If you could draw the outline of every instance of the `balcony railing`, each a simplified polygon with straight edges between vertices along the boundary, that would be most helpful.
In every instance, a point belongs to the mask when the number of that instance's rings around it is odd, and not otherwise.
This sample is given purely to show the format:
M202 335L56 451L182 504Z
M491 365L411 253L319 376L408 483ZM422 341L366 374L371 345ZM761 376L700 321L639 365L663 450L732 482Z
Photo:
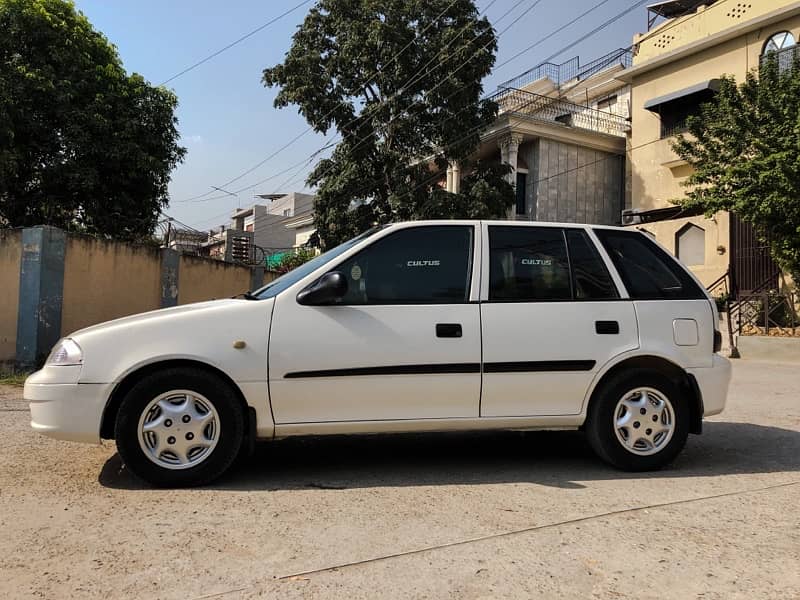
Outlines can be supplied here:
M781 72L790 69L793 64L800 61L800 45L795 45L776 51L774 51L763 54L760 58L760 65L762 69L769 61L773 59L777 61L778 69Z
M581 65L579 57L575 57L561 64L556 64L548 62L542 63L512 79L500 84L499 88L520 88L540 79L548 78L558 86L573 80L582 81L608 68L618 65L628 68L632 65L632 48L620 48L588 63Z
M488 97L499 105L499 114L512 113L529 119L583 129L620 137L624 137L630 126L625 118L612 113L583 106L564 100L550 97L513 88L504 88Z

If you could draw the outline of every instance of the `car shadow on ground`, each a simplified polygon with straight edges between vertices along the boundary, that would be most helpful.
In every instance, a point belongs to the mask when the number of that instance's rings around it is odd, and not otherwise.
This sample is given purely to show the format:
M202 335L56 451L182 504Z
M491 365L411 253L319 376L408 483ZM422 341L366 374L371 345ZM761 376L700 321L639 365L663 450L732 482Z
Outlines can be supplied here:
M227 474L208 488L248 491L258 490L335 489L429 485L472 485L506 483L531 483L567 489L583 489L582 481L637 478L694 477L790 471L800 471L800 432L750 423L705 422L703 436L691 435L685 449L668 468L651 473L625 473L608 466L595 457L582 433L574 431L554 432L511 431L304 437L259 443L253 456L240 458ZM117 453L103 465L98 481L105 487L121 489L145 489L150 488L126 469Z
M330 489L435 485L474 485L523 482L568 489L582 489L584 481L637 478L705 477L721 475L800 471L800 432L757 424L722 422L705 422L703 436L691 435L683 453L665 470L647 473L627 473L616 470L596 459L581 432L525 432L513 431L406 434L293 438L258 444L253 456L240 458L227 474L208 488L247 491L261 490ZM129 473L116 453L104 465L99 476L100 485L120 489L146 489L150 487Z

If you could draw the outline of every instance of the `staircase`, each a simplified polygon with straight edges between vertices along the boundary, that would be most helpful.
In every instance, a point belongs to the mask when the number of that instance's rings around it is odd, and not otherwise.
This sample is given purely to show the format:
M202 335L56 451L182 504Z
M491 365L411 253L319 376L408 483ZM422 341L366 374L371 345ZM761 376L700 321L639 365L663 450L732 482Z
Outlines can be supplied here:
M768 335L776 330L779 335L795 336L800 325L795 308L799 297L793 292L780 292L776 287L776 277L769 276L752 289L744 292L736 290L727 272L706 288L713 297L727 296L725 315L720 324L720 330L723 336L723 351L728 351L731 357L739 357L735 342L741 334L753 334Z

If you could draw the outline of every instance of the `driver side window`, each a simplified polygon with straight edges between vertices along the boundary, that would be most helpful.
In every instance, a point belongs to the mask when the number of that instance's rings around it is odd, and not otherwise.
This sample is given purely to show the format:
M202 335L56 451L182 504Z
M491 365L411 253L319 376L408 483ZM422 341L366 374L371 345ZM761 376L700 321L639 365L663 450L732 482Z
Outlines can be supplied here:
M464 303L468 301L472 268L473 228L469 226L423 226L400 230L379 240L338 266L336 270L342 272L347 279L348 291L339 303L345 305L388 304L437 304Z

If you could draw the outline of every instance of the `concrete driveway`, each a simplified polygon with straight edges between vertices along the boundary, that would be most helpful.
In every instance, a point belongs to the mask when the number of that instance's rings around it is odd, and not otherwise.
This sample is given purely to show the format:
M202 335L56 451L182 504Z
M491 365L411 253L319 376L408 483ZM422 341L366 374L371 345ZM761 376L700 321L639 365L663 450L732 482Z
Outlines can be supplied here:
M728 411L706 423L704 435L690 437L686 450L667 471L632 475L614 471L597 461L579 433L502 433L290 440L260 446L257 453L212 487L195 490L151 490L139 483L122 466L112 443L95 448L54 441L32 433L19 389L0 388L0 598L124 597L195 598L320 597L389 598L800 598L800 369L798 365L749 362L736 361Z

